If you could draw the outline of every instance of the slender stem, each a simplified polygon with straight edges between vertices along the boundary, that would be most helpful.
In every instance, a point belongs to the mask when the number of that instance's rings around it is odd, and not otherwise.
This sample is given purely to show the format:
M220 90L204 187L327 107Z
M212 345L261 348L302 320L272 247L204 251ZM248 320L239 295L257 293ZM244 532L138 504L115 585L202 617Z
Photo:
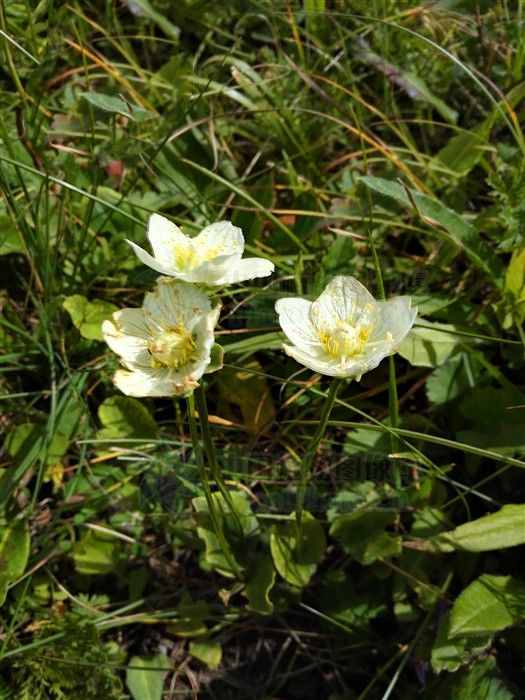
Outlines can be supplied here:
M329 418L339 389L343 381L338 378L334 378L331 383L330 387L323 406L317 428L309 444L300 468L299 484L297 492L296 505L296 520L298 532L297 542L299 547L301 541L302 525L302 516L303 512L306 487L315 455L318 447L325 433Z
M399 410L396 372L394 359L391 355L389 358L389 411L390 425L395 431L399 426ZM369 231L369 242L374 262L377 284L380 297L384 300L386 298L383 278L379 259L371 231ZM398 464L394 461L393 464L393 475L395 487L399 494L402 484L400 469ZM390 434L390 444L391 452L394 453L399 449L399 442L394 432Z
M199 438L197 426L195 419L195 405L194 396L192 392L186 399L187 409L187 413L190 435L195 454L195 457L201 473L201 477L205 477L203 480L209 489L209 484L203 458L202 446Z
M230 493L223 478L216 454L213 442L209 428L208 412L204 388L201 384L195 391L196 406L200 421L203 440L204 449L212 477L216 483L219 490L228 506L240 533L242 533L242 527Z
M399 410L397 384L395 364L393 356L388 357L389 363L389 407L390 427L396 430L399 426ZM394 483L397 490L399 491L402 485L401 474L398 464L394 461L393 468ZM391 452L394 453L399 449L399 441L394 432L390 434Z
M201 478L201 481L208 507L209 514L212 526L222 551L230 566L233 572L239 577L241 573L239 567L232 554L223 530L223 518L217 514L216 504L214 501L209 481L201 443L195 418L195 401L193 393L186 399L187 407L187 411L190 434Z

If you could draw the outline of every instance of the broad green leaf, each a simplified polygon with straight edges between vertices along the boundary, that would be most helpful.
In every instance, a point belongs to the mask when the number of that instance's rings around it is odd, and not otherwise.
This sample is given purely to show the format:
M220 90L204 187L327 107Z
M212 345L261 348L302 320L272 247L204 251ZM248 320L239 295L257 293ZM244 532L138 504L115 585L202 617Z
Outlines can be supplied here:
M366 186L383 195L393 198L400 204L414 211L414 204L421 216L438 224L443 227L452 241L465 252L473 264L490 277L492 281L497 287L501 287L502 276L501 264L491 247L481 239L477 230L457 213L438 201L415 190L403 187L397 183L377 177L365 176L360 179Z
M274 607L269 595L272 588L275 582L275 571L271 557L265 554L261 554L254 562L251 573L245 588L244 593L248 599L248 608L261 614L272 614Z
M477 552L495 550L516 546L525 543L525 504L506 504L499 511L459 526L453 530L439 535L427 541L423 548L430 551L447 552L458 550Z
M11 218L6 215L0 214L0 256L15 253L25 253L25 248L22 242L20 235Z
M27 522L19 520L10 526L0 529L0 607L4 604L8 588L14 582L23 575L29 558L30 550L30 537Z
M56 464L63 456L74 434L79 436L78 425L83 409L81 393L87 378L87 372L73 374L60 392L55 411L49 414L47 424L41 423L21 424L35 426L31 428L23 428L20 433L16 432L6 440L9 451L15 462L15 466L9 469L2 480L2 487L0 491L0 506L4 505L24 474L31 468L44 462L48 465Z
M103 428L97 432L97 439L101 440L136 439L156 439L158 432L157 425L149 412L138 399L118 395L107 398L98 408L98 415Z
M466 392L470 387L469 379L466 372L465 365L465 359L463 353L450 358L432 372L426 383L426 391L429 401L434 405L441 405L456 398Z
M523 411L519 409L513 411L511 407L525 404L525 395L518 390L517 386L508 385L503 389L487 386L477 386L470 390L460 404L460 411L472 428L457 432L456 437L458 441L500 453L512 455L525 453L525 432L523 428Z
M92 92L81 92L79 96L96 108L106 112L123 115L132 120L136 120L141 121L148 118L153 118L155 114L138 106L125 101L119 97L104 94L90 91Z
M341 488L335 496L330 500L327 512L327 518L330 523L334 522L339 516L362 510L368 507L375 506L394 495L393 489L387 484L380 483L388 477L392 476L392 466L388 464L385 469L386 456L382 463L378 460L375 465L371 460L368 464L364 461L356 464L342 465L341 474L342 483L348 479L350 483L347 488ZM374 481L362 480L367 478L374 479Z
M517 700L517 696L506 688L497 672L495 660L491 657L480 660L467 670L448 675L436 686L431 686L424 696L424 700Z
M431 324L427 321L425 325L434 327L414 327L398 348L397 352L414 366L431 367L436 367L444 363L457 346L458 338L453 334L454 326L446 324Z
M456 434L458 441L464 444L487 450L494 453L499 453L504 455L524 457L525 453L525 435L522 425L518 425L514 422L510 422L506 425L503 419L507 416L500 416L498 423L492 426L490 430L486 432L479 428L473 430L459 431ZM497 429L499 424L502 429Z
M358 591L352 580L351 574L336 570L327 572L323 578L319 594L319 608L323 613L347 626L355 628L366 628L370 621L387 610L387 604L388 594L382 582L370 578L364 590Z
M431 91L425 81L419 76L412 72L403 72L403 79L409 84L412 91L416 91L417 95L416 99L426 102L436 109L436 110L444 119L453 124L457 123L458 115L457 111L448 106L446 103Z
M525 248L514 251L510 262L506 272L505 279L504 291L510 298L515 316L519 322L525 321Z
M366 509L339 516L333 522L330 529L330 535L339 540L345 550L362 564L367 565L379 559L400 555L401 551L401 537L385 532L385 528L393 522L396 516L395 511L383 509Z
M134 700L162 700L163 694L164 683L167 673L170 668L170 663L167 657L163 654L158 654L155 656L143 657L135 656L130 659L129 663L129 667L126 672L126 684Z
M304 9L306 13L315 13L324 12L326 8L325 0L304 0Z
M351 458L348 465L344 463L342 472L344 480L351 481L361 481L369 479L376 481L382 481L385 477L385 466L387 462L390 445L388 434L373 434L369 431L358 428L347 433L344 445L344 452L348 455L358 455L355 460ZM372 473L367 468L377 469Z
M209 668L213 670L217 669L220 665L222 658L222 648L220 643L212 640L200 640L190 642L189 647L189 651L190 655L204 663Z
M105 575L114 573L116 568L119 549L119 543L113 536L89 529L85 532L81 538L73 547L73 558L76 570L79 574L86 575Z
M87 339L96 340L103 340L101 326L103 321L110 318L113 313L118 310L116 306L109 302L101 300L90 301L82 295L76 294L66 298L63 303L63 307L69 314L73 323L83 337Z
M418 537L430 537L438 534L446 528L447 519L446 515L443 511L435 507L427 506L417 510L414 514L414 518L411 530L411 535Z
M249 537L258 532L259 526L256 518L251 509L250 502L245 492L241 491L230 491L229 493L236 516L236 520L230 511L223 496L218 491L212 494L215 505L218 510L222 515L226 531L236 532L236 523L239 522L242 529L242 533L244 537ZM204 496L191 499L198 516L201 514L208 515L208 505Z
M411 294L412 304L413 307L417 308L419 316L424 317L430 316L444 309L454 303L455 299L452 297L442 297L430 292L426 293L422 292L420 293Z
M483 575L471 584L457 597L450 614L450 637L459 637L471 635L482 635L494 633L516 623L525 617L525 583L510 576Z
M81 405L77 398L76 402L69 400L57 417L51 438L47 443L47 450L45 461L47 465L53 465L59 462L65 455L78 425L81 413ZM43 423L24 423L17 426L8 434L5 444L6 452L18 463L22 463L36 443L40 441L42 447L46 442L46 434L48 427ZM43 448L40 453L43 454Z
M453 136L443 148L438 153L434 159L434 161L440 162L455 173L459 177L465 176L472 168L476 166L487 151L487 142L490 132L491 124L493 119L489 118L480 125L467 131L463 131Z
M452 638L450 631L450 612L446 612L441 618L436 639L432 648L431 657L431 662L433 670L437 673L445 670L451 672L457 671L461 666L469 663L489 646L492 640L492 635L486 635L466 637L463 638L459 637Z
M140 9L137 13L146 17L152 21L164 32L166 36L177 42L180 36L180 29L167 19L164 14L155 10L149 0L133 0L133 6Z
M324 13L326 8L326 4L325 0L304 0L304 9L306 16L306 20L307 30L310 34L315 35L320 24L320 21L322 17L322 13Z
M184 592L180 602L176 608L177 615L177 619L171 622L169 626L169 631L180 637L195 637L204 635L208 633L208 628L205 622L206 618L210 616L210 610L208 605L204 600L193 601L189 593Z
M216 534L205 497L201 496L191 499L196 512L197 526L197 534L205 545L205 549L200 558L200 564L206 570L213 569L226 576L233 576L231 558L235 561L239 567L243 568L244 551L243 553L245 541L257 533L259 528L257 520L251 509L246 493L239 491L229 491L235 515L231 513L229 507L221 493L216 492L212 494L216 514L219 518L222 529L227 541L228 551L224 552L219 539ZM242 531L238 533L239 527L239 523Z
M226 418L230 418L235 421L235 417L229 405L237 406L241 412L244 425L249 432L257 433L271 424L275 416L275 410L270 388L265 378L256 372L262 372L262 368L258 362L254 360L245 365L246 370L240 370L225 368L218 376L217 380L221 401L220 415ZM249 372L250 368L255 372Z
M19 463L23 461L31 449L39 440L43 441L45 430L45 425L34 423L24 423L17 426L10 431L5 441L5 447L7 454ZM53 451L57 447L59 452L62 444L58 445L51 445Z
M326 548L326 540L323 528L320 522L305 510L302 515L302 534L300 546L298 548L298 539L297 524L295 519L284 525L276 525L272 527L270 538L270 546L274 565L281 576L289 583L299 588L306 586L316 570L317 566L323 558Z

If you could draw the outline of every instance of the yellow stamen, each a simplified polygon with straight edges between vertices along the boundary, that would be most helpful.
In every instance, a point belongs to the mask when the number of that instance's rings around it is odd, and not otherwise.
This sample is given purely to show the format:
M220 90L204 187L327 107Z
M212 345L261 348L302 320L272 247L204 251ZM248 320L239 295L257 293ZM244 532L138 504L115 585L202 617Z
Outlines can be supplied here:
M362 352L367 342L371 332L371 324L360 324L355 326L347 322L339 321L334 329L324 330L319 333L319 339L326 353L335 359L342 359L354 357Z
M148 348L151 354L151 361L152 367L165 367L176 369L187 364L190 360L196 348L196 342L191 334L183 325L178 325L166 329L148 343Z
M182 271L189 271L195 268L198 264L197 253L191 244L180 246L174 245L173 250L173 259L177 268Z
M180 271L188 272L193 270L205 262L210 261L222 254L223 250L223 246L216 246L210 247L197 251L192 243L181 245L173 245L173 262Z

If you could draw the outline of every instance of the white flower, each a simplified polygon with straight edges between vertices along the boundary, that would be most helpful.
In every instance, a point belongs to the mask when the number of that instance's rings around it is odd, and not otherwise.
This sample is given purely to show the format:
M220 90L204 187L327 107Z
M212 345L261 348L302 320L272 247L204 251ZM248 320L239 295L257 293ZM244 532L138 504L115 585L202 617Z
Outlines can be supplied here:
M312 302L299 298L285 298L277 301L276 309L281 327L292 345L284 345L285 352L305 366L322 374L337 377L354 377L359 381L362 375L378 366L385 357L394 353L413 325L418 311L411 308L411 299L405 296L395 297L387 301L377 301L359 281L352 277L338 276L331 281L316 301Z
M125 394L136 397L157 396L184 396L192 393L203 373L210 371L211 351L214 344L214 328L218 320L220 305L212 308L210 300L203 292L193 286L168 278L160 277L154 291L146 294L142 308L125 308L114 313L111 320L103 321L102 328L104 339L113 351L119 355L126 370L117 370L113 380L117 387Z
M187 236L174 224L164 217L154 213L149 219L147 235L153 251L153 256L131 241L127 240L141 261L161 274L171 276L186 282L216 286L223 286L251 279L270 275L274 269L273 263L263 258L242 258L244 247L244 239L241 229L226 221L217 222L206 227L194 238Z

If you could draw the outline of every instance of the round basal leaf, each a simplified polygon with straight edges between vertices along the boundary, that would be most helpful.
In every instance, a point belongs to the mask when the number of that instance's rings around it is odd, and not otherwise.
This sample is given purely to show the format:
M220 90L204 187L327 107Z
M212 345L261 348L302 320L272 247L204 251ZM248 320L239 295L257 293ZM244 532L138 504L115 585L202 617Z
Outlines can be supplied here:
M26 249L23 244L22 238L10 217L0 213L0 256L15 253L24 253Z
M88 530L76 544L73 549L73 557L76 571L80 574L87 575L106 575L115 572L119 547L118 541L110 535L104 534L98 531Z
M302 516L302 529L301 546L298 548L298 538L297 525L295 519L285 525L275 526L271 529L270 542L271 552L274 564L280 575L289 583L296 587L301 588L307 585L324 555L326 548L326 539L321 523L305 510Z
M208 640L200 640L196 642L192 641L189 646L189 651L190 655L196 658L205 664L209 668L213 670L219 668L222 658L222 648L219 642Z
M208 628L205 621L210 615L210 610L208 605L204 600L193 601L188 592L184 592L182 596L181 600L176 609L177 619L171 622L169 626L169 631L174 634L180 637L195 637L204 635L208 633Z
M117 395L107 399L98 407L98 415L103 427L97 434L97 439L101 440L122 439L155 439L158 433L157 425L149 412L139 400L129 397Z
M103 337L101 327L103 321L110 318L113 313L118 310L116 306L107 301L99 300L90 301L82 295L76 294L66 298L63 303L63 307L69 314L73 323L83 337L87 339L103 341Z
M453 334L454 326L447 324L436 324L436 328L418 327L413 328L397 349L397 352L408 361L411 365L421 367L436 367L443 364L455 349L459 339Z
M507 504L497 512L477 519L459 526L451 531L440 534L424 543L424 549L435 551L447 552L457 550L476 552L496 550L525 544L525 504Z
M271 557L265 554L256 558L253 566L251 574L244 590L244 593L248 599L248 608L261 614L272 614L274 607L269 595L272 588L275 582L275 571Z
M165 679L170 666L168 658L163 654L159 654L155 656L143 657L135 656L130 659L128 668L126 672L126 683L134 700L162 700Z
M471 584L458 596L451 611L450 624L450 637L488 634L502 630L525 617L525 583L510 576L503 576L483 575Z
M236 563L238 568L242 568L237 545L240 534L244 540L256 534L259 528L258 522L251 509L250 503L245 493L240 491L229 491L230 499L235 514L231 513L230 506L225 500L222 494L217 492L212 495L216 513L225 536L227 551L221 545L210 516L206 498L202 496L191 499L196 512L197 525L197 533L205 545L205 550L201 556L200 562L202 567L206 570L214 569L223 575L231 577L235 574L232 568L232 561Z
M399 555L401 551L401 537L385 532L385 528L393 522L397 512L384 509L366 509L339 516L333 522L330 529L330 535L339 540L346 551L361 563L365 565L372 563L376 560Z
M0 530L0 607L4 603L9 585L21 577L25 570L29 558L30 548L30 537L28 527L26 521L17 521L12 525Z
M497 671L496 662L492 657L477 661L472 667L453 674L447 674L437 686L433 685L424 696L424 700L517 700L517 695L507 689Z
M455 671L463 665L468 663L486 649L490 645L492 638L492 634L459 638L452 638L450 634L450 612L447 612L440 620L437 636L432 649L431 656L431 662L433 670L438 673L444 670L451 672Z

